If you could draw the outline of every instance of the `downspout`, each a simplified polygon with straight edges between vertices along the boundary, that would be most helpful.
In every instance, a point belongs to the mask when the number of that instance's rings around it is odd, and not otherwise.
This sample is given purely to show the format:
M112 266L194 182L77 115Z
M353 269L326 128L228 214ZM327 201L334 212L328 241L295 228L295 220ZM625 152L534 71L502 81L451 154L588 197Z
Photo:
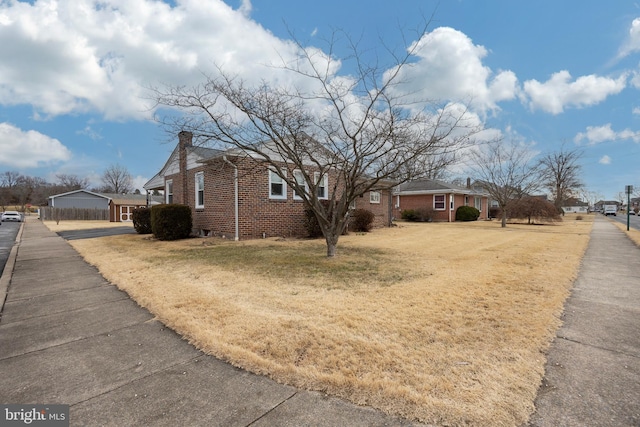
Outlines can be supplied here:
M239 240L239 205L238 182L238 167L227 159L226 155L223 155L223 161L231 165L234 169L234 205L235 227L235 235L234 240L237 241Z

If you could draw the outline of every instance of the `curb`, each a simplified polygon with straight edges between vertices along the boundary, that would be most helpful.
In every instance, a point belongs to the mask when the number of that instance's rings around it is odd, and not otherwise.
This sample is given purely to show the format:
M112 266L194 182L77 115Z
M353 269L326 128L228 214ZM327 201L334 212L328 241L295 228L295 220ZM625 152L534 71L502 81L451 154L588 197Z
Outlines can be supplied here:
M21 222L21 226L17 233L15 242L11 250L0 279L0 321L2 316L2 313L7 296L8 290L12 277L12 275L16 260L19 246L21 241L23 231L26 219Z

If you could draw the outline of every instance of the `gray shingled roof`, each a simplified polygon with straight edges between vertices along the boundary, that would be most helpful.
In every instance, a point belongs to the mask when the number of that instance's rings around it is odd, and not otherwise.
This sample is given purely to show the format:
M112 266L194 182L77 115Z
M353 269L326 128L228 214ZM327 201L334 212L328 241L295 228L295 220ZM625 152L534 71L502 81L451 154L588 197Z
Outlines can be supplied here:
M463 187L453 184L443 182L437 180L423 179L408 182L401 184L398 189L398 192L435 192L439 191L448 192L465 193L469 194L476 193L473 189Z

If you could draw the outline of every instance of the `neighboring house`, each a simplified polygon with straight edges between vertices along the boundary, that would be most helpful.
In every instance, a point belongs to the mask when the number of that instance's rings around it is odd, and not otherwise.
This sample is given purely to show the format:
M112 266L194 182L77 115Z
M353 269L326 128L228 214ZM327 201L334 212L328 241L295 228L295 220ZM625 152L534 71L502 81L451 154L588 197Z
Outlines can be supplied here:
M455 222L456 209L461 206L472 206L480 211L480 219L489 219L489 199L487 194L470 186L464 187L435 180L423 179L400 184L394 193L394 213L397 217L401 217L402 211L410 209L430 209L434 211L433 221Z
M278 236L304 236L307 232L304 225L304 201L265 162L237 149L219 150L193 146L191 132L180 132L178 144L161 170L144 185L145 191L164 190L165 203L176 203L190 206L192 210L194 231L202 235L214 235L237 239L245 239ZM376 215L374 226L389 225L391 214L391 198L389 190L369 192L357 200L354 207L368 209ZM315 176L319 183L318 190L319 199L328 198L336 185L336 177L330 174L320 177L311 164L306 172ZM281 169L294 176L302 173L282 163Z
M566 213L588 213L588 209L589 207L588 203L582 201L577 199L568 199L562 206L562 210Z
M161 203L163 199L162 196L149 196L141 194L123 194L101 193L92 192L87 190L76 190L70 192L54 195L49 197L48 206L57 208L96 209L109 211L109 221L114 222L132 221L131 214L135 208Z

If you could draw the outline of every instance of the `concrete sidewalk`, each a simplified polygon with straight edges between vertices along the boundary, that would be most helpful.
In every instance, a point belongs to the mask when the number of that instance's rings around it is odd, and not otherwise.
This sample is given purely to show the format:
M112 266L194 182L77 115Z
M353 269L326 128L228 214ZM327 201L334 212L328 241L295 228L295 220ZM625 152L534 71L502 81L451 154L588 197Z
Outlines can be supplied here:
M361 407L318 393L299 390L235 368L199 351L164 326L103 278L95 268L87 264L68 243L37 220L30 220L25 225L0 323L0 403L20 403L69 404L71 426L408 426L413 424L365 407Z
M536 401L536 412L531 418L529 425L537 427L604 426L618 427L629 426L640 427L640 249L608 220L597 215L591 235L591 239L571 295L565 306L563 325L558 331L548 355L545 377Z

